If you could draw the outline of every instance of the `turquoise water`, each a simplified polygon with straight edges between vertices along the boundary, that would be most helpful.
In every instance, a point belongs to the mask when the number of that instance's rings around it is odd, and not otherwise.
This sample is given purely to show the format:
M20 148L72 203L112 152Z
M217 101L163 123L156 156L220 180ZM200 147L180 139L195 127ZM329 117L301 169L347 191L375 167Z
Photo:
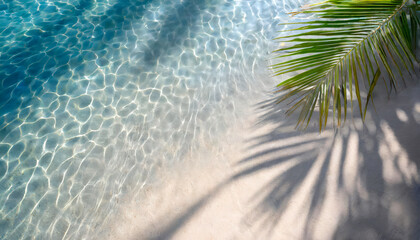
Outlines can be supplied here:
M138 191L154 180L155 169L180 162L187 154L199 149L202 143L216 144L220 135L240 117L238 110L250 99L261 91L262 86L274 85L274 80L267 78L267 60L276 44L272 40L279 28L276 24L287 20L286 13L299 5L299 1L254 0L244 1L215 0L15 0L0 0L0 239L92 239L101 230L101 226L117 212L118 202L131 192Z

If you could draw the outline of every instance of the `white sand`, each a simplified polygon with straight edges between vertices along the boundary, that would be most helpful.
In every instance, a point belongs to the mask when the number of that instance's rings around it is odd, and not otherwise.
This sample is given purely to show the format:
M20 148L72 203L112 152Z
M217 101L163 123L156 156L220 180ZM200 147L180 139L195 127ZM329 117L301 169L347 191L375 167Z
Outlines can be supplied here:
M295 131L289 121L285 121L281 112L257 118L255 112L268 113L270 109L255 109L244 124L228 132L220 146L208 146L202 151L193 155L176 169L162 170L159 175L163 182L150 187L124 204L120 217L111 222L106 235L110 239L303 239L420 239L420 181L418 172L420 161L420 84L403 89L398 95L393 94L390 101L378 98L375 103L377 111L381 115L368 114L365 126L358 120L348 119L347 126L336 133L330 129L321 134L312 130L302 133Z

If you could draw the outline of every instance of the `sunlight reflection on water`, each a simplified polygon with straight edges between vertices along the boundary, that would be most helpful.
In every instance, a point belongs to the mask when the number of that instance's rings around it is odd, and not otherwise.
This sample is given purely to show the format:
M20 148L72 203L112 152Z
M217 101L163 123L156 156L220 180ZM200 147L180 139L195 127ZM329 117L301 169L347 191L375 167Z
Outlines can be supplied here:
M276 24L287 19L285 14L298 6L298 1L253 1L203 0L165 1L161 0L129 1L104 0L100 1L22 1L0 2L0 133L0 237L7 239L22 239L29 236L45 239L57 239L64 238L81 239L96 231L116 209L116 204L128 192L138 191L153 178L154 169L160 166L168 166L182 160L186 153L198 149L203 142L216 143L220 134L241 117L237 110L246 105L247 100L261 92L261 86L271 86L271 79L257 77L266 76L268 55L275 45L272 40L279 28Z

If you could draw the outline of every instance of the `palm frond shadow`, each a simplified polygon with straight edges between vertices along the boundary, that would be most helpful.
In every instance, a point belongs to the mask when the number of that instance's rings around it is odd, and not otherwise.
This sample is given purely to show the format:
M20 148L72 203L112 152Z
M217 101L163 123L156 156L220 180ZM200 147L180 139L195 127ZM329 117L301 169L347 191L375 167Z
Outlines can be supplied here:
M326 160L318 167L315 161L321 157L317 149L323 148L327 149L331 142L327 135L331 137L334 133L330 132L319 135L316 129L310 130L303 135L303 133L295 131L295 125L291 118L285 118L282 110L284 107L280 105L272 104L277 100L273 99L262 102L256 107L263 111L260 118L255 127L257 128L269 124L275 125L273 129L268 134L264 134L248 140L252 154L238 162L239 167L245 166L245 168L232 177L235 180L253 175L257 172L267 169L280 168L279 173L272 178L269 182L262 186L260 190L254 194L250 202L257 202L254 209L245 216L246 221L246 225L259 227L258 232L268 239L276 228L284 213L287 209L301 186L305 184L305 178L312 170L316 168L319 174L314 180L317 184L314 184L312 199L308 201L312 209L319 205L323 200L325 196L325 190L326 174L329 163L328 158L331 152L325 152L322 157ZM315 212L310 212L307 217L307 222L311 219ZM303 136L311 136L305 139ZM273 146L267 148L262 146ZM287 166L285 170L283 169L286 164ZM254 152L253 149L259 149Z
M329 128L324 133L318 134L315 126L304 134L290 131L294 128L292 118L279 121L282 117L284 106L273 105L270 100L260 103L259 108L263 111L256 127L268 124L273 126L273 130L248 141L252 154L238 162L239 166L247 166L232 178L235 179L243 178L267 169L278 168L278 173L256 193L250 203L255 205L252 211L248 212L244 219L246 225L258 228L258 232L268 240L274 231L289 232L291 237L298 239L314 239L318 228L333 232L332 239L406 239L418 239L420 235L419 227L420 177L417 171L420 167L420 150L416 146L420 135L418 114L415 109L420 105L420 101L403 93L420 90L417 85L416 90L406 90L395 97L400 99L399 105L386 99L379 99L378 115L368 114L370 121L363 126L359 118L353 122L354 126L344 128L337 132ZM326 214L337 219L336 225L324 226ZM402 201L404 205L395 213L395 205ZM408 173L403 164L409 164L414 171ZM330 210L337 206L336 211L342 213L335 215ZM284 229L284 226L295 226L293 230Z

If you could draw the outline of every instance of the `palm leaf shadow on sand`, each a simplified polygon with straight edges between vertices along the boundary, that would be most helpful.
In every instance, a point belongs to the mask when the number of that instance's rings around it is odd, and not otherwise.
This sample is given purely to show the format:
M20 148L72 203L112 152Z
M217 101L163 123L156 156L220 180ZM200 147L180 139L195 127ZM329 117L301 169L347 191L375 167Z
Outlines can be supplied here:
M266 148L242 160L239 164L256 163L251 167L240 174L251 174L273 161L280 163L293 162L286 170L282 170L256 193L252 202L256 202L256 207L244 217L248 226L258 226L260 234L268 239L280 224L286 217L293 216L298 220L289 222L297 228L292 231L298 232L301 226L300 233L294 235L296 239L314 239L319 228L330 228L332 239L417 239L420 233L417 228L419 221L419 177L418 173L420 152L418 147L420 132L419 127L420 123L417 109L420 104L419 99L415 97L419 90L417 85L417 90L407 89L399 95L393 97L398 98L400 104L384 99L379 99L378 115L372 115L369 123L362 127L360 119L347 124L351 127L346 127L334 133L328 131L316 137L304 137L316 133L315 127L310 129L303 135L296 133L289 135L285 134L292 124L284 124L288 119L279 124L284 107L274 105L269 101L260 106L267 109L258 124L271 124L275 126L272 132L253 139L253 147L268 145L275 146ZM342 214L334 216L337 220L331 227L320 224L334 206L342 207ZM275 157L288 150L293 153L282 160ZM290 208L298 208L299 215L290 215ZM405 207L395 210L399 202L404 202ZM407 164L413 171L407 172ZM300 152L295 145L302 146ZM359 128L351 125L359 123ZM282 145L287 143L287 147L277 147ZM277 167L273 163L270 167Z
M348 126L336 132L330 129L321 134L310 128L304 133L294 131L294 125L291 120L283 120L282 106L271 104L269 100L257 106L262 113L260 120L254 128L268 125L272 125L272 130L246 141L250 154L239 161L236 166L239 170L185 210L160 227L155 234L146 239L171 239L187 223L222 191L233 182L253 176L257 173L268 171L278 172L249 199L249 204L253 205L243 218L243 223L264 239L270 239L277 231L292 239L320 239L324 236L331 239L419 239L420 233L417 228L420 224L420 178L417 170L420 166L420 150L417 146L420 134L420 102L417 96L420 88L417 84L414 88L403 90L393 102L383 98L377 101L377 109L379 116L369 113L366 125L362 125L360 120L348 120Z

